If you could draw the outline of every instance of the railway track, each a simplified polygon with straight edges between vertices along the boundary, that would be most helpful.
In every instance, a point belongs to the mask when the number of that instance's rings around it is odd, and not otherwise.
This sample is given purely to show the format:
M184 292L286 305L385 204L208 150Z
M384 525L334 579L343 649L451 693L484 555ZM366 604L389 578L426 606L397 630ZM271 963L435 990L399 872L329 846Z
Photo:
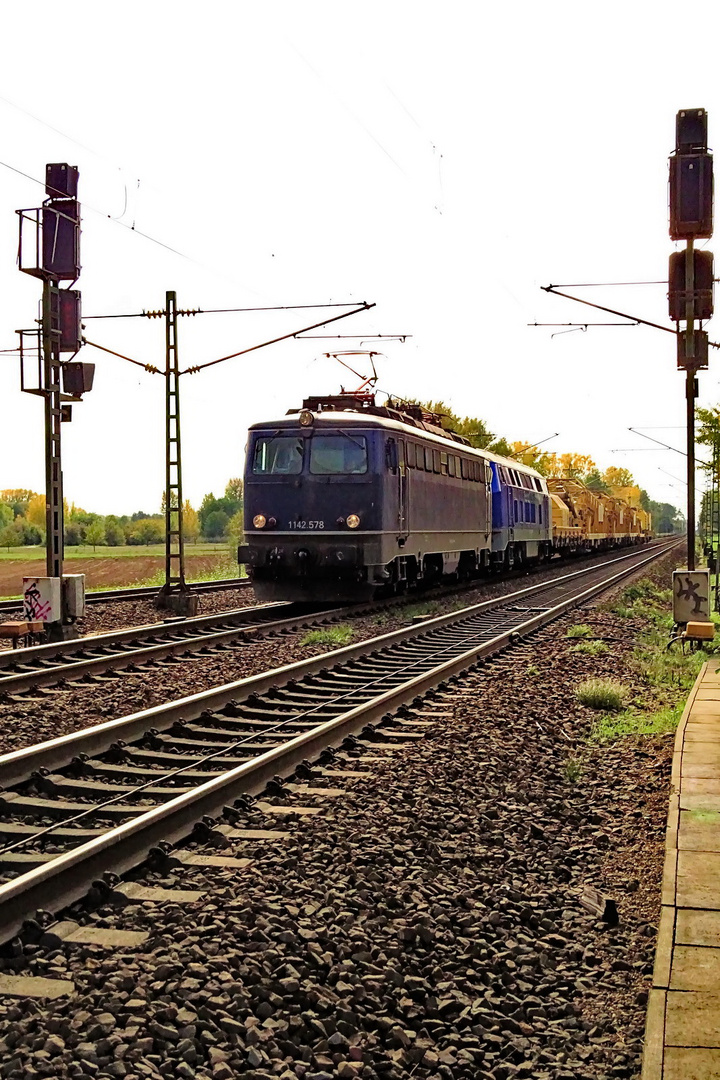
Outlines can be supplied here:
M339 618L348 612L346 608L331 609L328 604L312 606L277 602L210 615L152 624L56 643L0 652L0 697L85 679L104 673L132 668L136 671L146 665L192 652L204 652L230 646L260 634L289 632L323 619Z
M362 615L381 607L393 607L405 602L403 598L391 597L349 607L332 607L328 604L265 604L185 619L176 619L55 643L16 650L0 650L0 701L11 695L94 677L108 672L144 669L145 665L190 653L201 653L232 646L254 636L298 629L317 621L321 615L329 621L352 615ZM441 596L468 590L467 582L444 589ZM509 579L520 576L521 571L516 570L503 577Z
M328 788L312 788L348 771L321 767L332 763L335 749L341 746L349 757L381 751L422 738L422 726L402 712L419 697L634 573L675 547L675 543L648 552L637 552L455 612L339 650L128 716L0 758L0 876L0 941L19 933L27 916L38 909L60 910L84 895L94 881L100 897L114 893L134 897L133 884L102 876L123 874L144 861L150 852L177 865L228 865L238 860L168 848L191 837L213 850L249 833L236 827L257 795L266 791L268 801L255 806L269 814L281 811L273 801L297 792L328 794ZM303 784L292 786L280 778L295 772ZM306 764L320 755L320 767Z
M155 598L159 591L159 586L141 586L130 588L126 587L121 588L88 592L85 597L86 604L93 604L102 602L125 601L130 601ZM250 582L247 577L233 579L212 580L190 583L191 591L207 593L240 588L250 588ZM0 600L0 614L19 611L22 607L22 597Z

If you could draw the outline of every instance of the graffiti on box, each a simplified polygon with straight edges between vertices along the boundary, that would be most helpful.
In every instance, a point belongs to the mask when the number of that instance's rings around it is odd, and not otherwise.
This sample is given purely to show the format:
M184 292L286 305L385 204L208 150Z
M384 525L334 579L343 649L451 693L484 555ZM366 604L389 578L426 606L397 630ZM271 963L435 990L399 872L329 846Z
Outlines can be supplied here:
M673 572L673 615L676 623L683 624L693 620L709 621L709 608L710 591L709 574L707 570L691 571L679 570Z
M43 597L36 583L29 584L24 593L24 613L27 620L47 621L52 611L52 606L51 602Z
M707 605L708 597L700 594L701 582L697 581L693 582L689 576L685 576L685 583L683 588L682 578L679 575L677 581L678 590L677 594L678 598L692 604L692 615L708 613L705 609Z

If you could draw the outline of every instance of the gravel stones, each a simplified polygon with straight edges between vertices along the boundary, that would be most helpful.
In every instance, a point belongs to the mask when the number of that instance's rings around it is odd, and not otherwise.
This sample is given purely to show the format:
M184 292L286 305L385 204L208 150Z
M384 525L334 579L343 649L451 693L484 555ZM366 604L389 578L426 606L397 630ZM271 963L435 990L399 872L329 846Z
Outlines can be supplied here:
M306 633L302 631L243 643L212 655L185 657L157 663L137 673L125 670L115 679L108 673L102 675L99 682L43 691L8 704L0 701L0 753L9 753L43 740L53 738L254 674L328 651L328 645L304 646L300 644ZM160 621L160 614L149 600L91 605L83 623L83 632L104 631ZM470 604L504 595L540 581L550 580L567 572L567 565L556 559L550 567L505 581L482 581L474 588L462 593L462 603ZM409 625L401 606L386 612L348 619L356 633L355 641L375 636ZM201 595L202 615L255 604L254 592L250 588ZM454 609L458 602L457 594L431 600L436 615ZM573 566L593 565L598 559L575 559Z
M237 844L237 853L255 860L244 872L191 869L144 876L143 883L208 888L206 899L186 905L131 905L72 915L102 925L149 932L149 939L132 956L109 956L97 946L65 945L60 955L27 945L21 960L30 974L44 974L59 958L78 988L74 998L48 1003L0 1002L0 1074L14 1080L38 1076L247 1078L251 1080L440 1080L594 1080L638 1076L646 992L652 965L671 739L637 740L587 755L581 780L571 784L564 766L587 728L587 712L573 702L572 689L594 660L569 654L564 622L549 628L434 699L452 718L439 720L419 743L380 762L314 819L286 819L287 839ZM611 929L583 910L578 899L586 882L616 898L621 924ZM617 644L603 658L604 671L623 677L626 644ZM612 616L586 609L581 616L599 632L611 628ZM266 820L249 810L248 828Z

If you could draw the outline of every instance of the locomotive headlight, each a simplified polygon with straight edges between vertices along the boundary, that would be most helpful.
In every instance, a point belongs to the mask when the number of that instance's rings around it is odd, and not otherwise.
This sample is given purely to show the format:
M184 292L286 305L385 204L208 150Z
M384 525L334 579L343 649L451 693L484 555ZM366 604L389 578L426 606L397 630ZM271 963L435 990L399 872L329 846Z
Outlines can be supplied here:
M314 419L312 412L309 410L303 409L299 415L299 421L301 426L312 426Z
M253 521L253 526L259 529L264 528L266 524L266 518L263 514L259 514L254 516Z
M352 514L347 516L346 523L349 528L354 529L358 527L360 523L360 517L354 514Z

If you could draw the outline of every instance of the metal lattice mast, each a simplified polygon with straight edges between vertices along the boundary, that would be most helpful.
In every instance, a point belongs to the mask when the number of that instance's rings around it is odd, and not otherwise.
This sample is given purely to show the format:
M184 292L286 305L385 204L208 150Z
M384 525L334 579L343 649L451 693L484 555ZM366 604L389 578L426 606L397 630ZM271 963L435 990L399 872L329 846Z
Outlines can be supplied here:
M165 499L166 531L166 557L165 582L161 594L166 597L174 593L186 593L186 588L184 565L182 477L179 382L180 376L177 339L177 304L175 291L167 291L165 315L166 325L166 476Z

